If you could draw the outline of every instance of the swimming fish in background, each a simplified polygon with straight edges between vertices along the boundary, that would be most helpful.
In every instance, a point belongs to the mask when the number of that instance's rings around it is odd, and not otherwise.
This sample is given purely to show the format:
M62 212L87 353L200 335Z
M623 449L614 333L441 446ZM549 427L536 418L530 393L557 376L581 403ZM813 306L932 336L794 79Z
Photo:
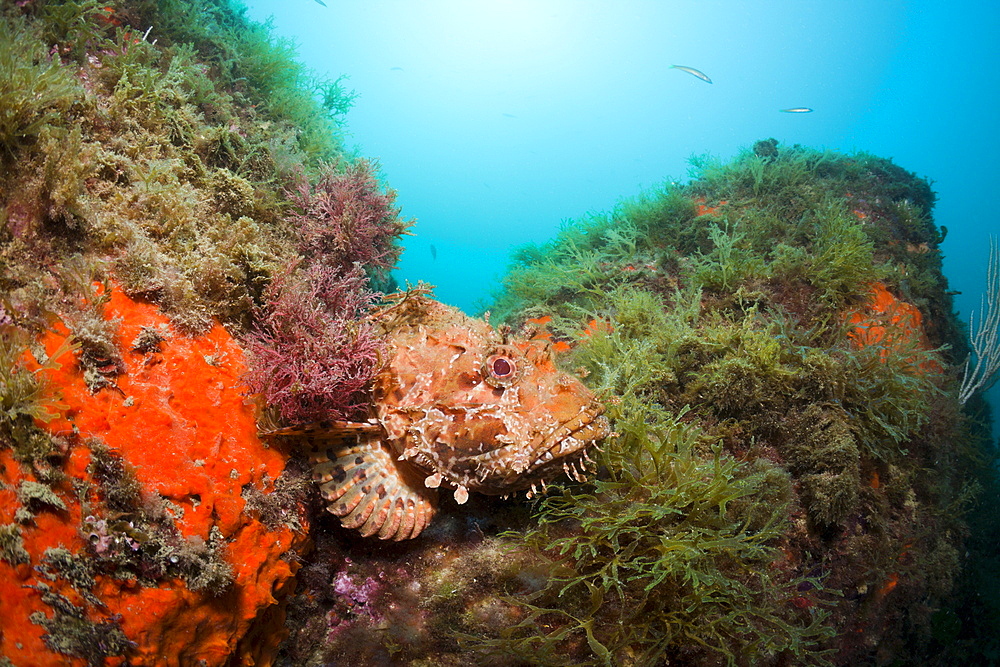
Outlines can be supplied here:
M321 0L315 0L316 2L322 6L327 7L326 3Z
M803 107L796 107L792 108L782 109L779 111L786 113L809 113L813 112L813 108Z
M430 247L430 252L432 257L432 261L437 259L437 250L435 245L431 244Z
M527 489L529 497L545 487L545 482L563 474L583 482L588 449L611 432L602 404L579 380L555 368L549 341L529 340L423 296L402 296L372 315L387 334L391 350L385 366L373 380L371 417L365 422L330 422L300 425L267 433L265 437L287 437L300 441L314 464L313 476L332 513L341 518L343 527L358 530L360 534L398 541L417 537L437 512L439 491L452 490L456 504L465 504L471 492L505 496Z
M691 67L676 65L671 65L670 68L677 69L683 71L692 75L710 84L714 82L705 74L699 70Z

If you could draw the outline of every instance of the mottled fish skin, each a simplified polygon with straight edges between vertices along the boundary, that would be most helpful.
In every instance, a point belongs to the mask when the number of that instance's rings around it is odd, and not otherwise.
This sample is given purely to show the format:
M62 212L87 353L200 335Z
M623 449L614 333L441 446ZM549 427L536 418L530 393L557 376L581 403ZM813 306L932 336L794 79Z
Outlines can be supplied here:
M272 432L268 436L293 436L304 442L314 465L314 476L331 512L339 516L344 527L360 530L361 535L400 540L417 537L437 511L439 489L452 490L457 503L465 503L470 491L493 495L507 495L526 489L530 494L561 473L583 480L587 449L610 433L603 407L579 380L555 368L548 342L518 338L424 296L412 296L376 314L393 350L387 363L375 378L372 391L373 417L366 423L334 422L293 427Z

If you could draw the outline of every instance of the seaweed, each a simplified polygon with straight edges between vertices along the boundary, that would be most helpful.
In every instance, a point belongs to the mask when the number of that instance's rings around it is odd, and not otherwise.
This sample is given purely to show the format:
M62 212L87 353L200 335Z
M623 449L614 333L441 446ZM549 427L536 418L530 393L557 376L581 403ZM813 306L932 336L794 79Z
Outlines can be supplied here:
M359 265L341 277L330 269L316 265L313 269L287 274L272 284L267 293L266 305L258 316L261 326L246 337L245 346L248 353L248 369L245 380L250 392L262 394L268 404L277 408L284 419L294 423L334 418L351 419L364 414L368 401L367 390L377 368L383 344L373 324L358 318L376 298L366 289L367 279Z
M36 0L30 3L23 3L28 11L36 18L37 24L43 27L42 37L47 44L54 45L61 58L82 62L88 50L95 48L109 27L109 7L99 0Z
M59 258L75 253L108 275L99 257L110 258L112 272L130 295L147 297L162 306L184 333L200 333L216 318L241 331L252 327L252 315L272 277L295 259L294 231L284 224L290 189L308 174L318 176L325 164L337 164L371 192L391 198L364 163L353 167L340 141L339 118L349 107L352 96L340 80L319 80L297 63L290 45L275 43L268 27L247 21L243 10L222 2L207 0L196 3L130 2L107 7L90 2L36 2L5 15L0 81L34 92L29 99L2 105L7 115L0 119L0 142L18 154L19 166L2 180L4 288L19 291L19 307L65 314L65 300L39 286ZM47 55L55 43L62 58Z
M883 279L885 271L875 262L874 245L868 238L860 221L849 217L842 203L826 202L817 209L815 223L816 231L811 235L814 240L809 259L810 265L805 272L809 281L817 290L818 295L836 308L860 301L869 292L869 285Z
M35 588L40 592L42 601L53 609L53 616L47 616L42 612L31 613L30 620L44 629L43 639L47 647L52 651L86 660L88 666L97 666L105 664L105 658L127 655L134 645L127 637L121 627L119 619L115 617L105 618L99 621L94 621L89 618L85 608L77 605L45 584L38 584Z
M15 523L0 525L0 558L15 566L30 562L30 555L24 547L20 526Z
M479 650L530 659L538 664L616 664L627 658L635 664L655 664L699 646L707 661L712 653L734 664L794 655L796 660L824 662L824 642L834 635L823 609L835 596L815 578L786 567L768 569L765 564L782 561L779 549L789 528L785 515L792 496L789 474L763 459L745 463L724 452L720 437L698 425L694 409L683 406L668 408L673 393L685 382L684 359L726 351L732 344L704 339L712 321L701 313L699 288L673 294L671 304L655 293L623 287L608 294L609 325L580 341L568 364L579 364L590 386L610 401L608 412L616 433L597 457L598 477L591 487L557 489L540 503L534 528L505 536L515 544L527 544L549 569L542 589L514 596L510 602L522 608L522 620L494 636L468 640ZM764 357L778 360L780 347L771 336L755 337L751 317L740 331L744 353L752 340ZM805 586L810 591L806 614L791 602ZM716 322L714 331L735 333Z
M3 150L0 159L7 165L21 148L33 142L47 126L63 126L63 119L67 110L82 97L82 89L65 68L61 67L59 61L48 55L45 42L32 32L23 19L3 14L0 18L0 146Z
M694 280L704 288L719 292L732 292L738 284L763 276L765 269L765 265L761 258L746 245L746 235L738 229L738 225L730 226L724 230L718 225L710 226L709 235L713 248L712 252L697 258L694 273Z
M240 496L247 502L244 511L255 517L271 530L276 530L286 526L298 531L303 529L300 508L307 500L312 486L307 476L293 464L274 480L272 490L267 492L251 484L244 485Z
M491 312L513 326L547 317L549 332L572 351L559 357L606 401L615 436L597 458L596 481L589 486L561 488L535 511L538 526L506 537L512 543L527 542L549 569L544 587L512 593L522 619L497 635L481 632L473 643L486 651L551 664L654 664L670 659L765 663L868 660L869 650L833 635L855 623L910 656L930 655L930 616L905 611L919 598L950 608L964 531L963 508L981 492L970 480L989 461L955 403L957 350L968 349L940 271L940 233L930 216L935 197L925 181L881 158L783 146L767 139L728 163L695 157L691 183L659 187L608 212L566 222L552 242L517 249ZM708 549L687 561L667 559L674 538L682 555L686 530L708 515L719 521L696 524L706 545L723 544L733 558L720 567ZM757 557L770 562L772 582L748 576ZM773 622L783 628L780 647L758 643ZM692 593L701 582L718 582L720 592L699 596ZM754 620L735 630L725 622L747 612ZM785 590L783 602L766 596L765 591Z
M342 171L330 166L325 169L314 187L302 176L295 190L289 193L295 210L287 219L297 232L299 250L305 258L343 272L357 262L378 275L383 275L397 264L401 248L396 242L414 222L400 219L400 211L394 204L396 193L390 189L384 191L374 176L375 166L365 159L345 165Z
M659 664L688 646L701 646L707 660L712 653L732 664L760 661L784 654L798 661L824 662L820 644L834 634L821 607L803 616L789 602L806 583L815 599L823 601L821 582L766 566L779 558L778 542L784 531L784 509L790 494L789 479L773 466L754 469L724 455L697 426L684 422L684 413L673 414L628 398L614 408L616 428L622 430L599 459L608 476L597 479L590 492L558 490L541 503L538 526L522 537L552 565L547 584L541 591L513 600L523 608L523 619L479 647L543 664ZM774 495L768 508L745 500L760 492L765 484Z
M29 339L25 332L11 324L0 325L0 446L13 448L14 458L23 463L38 465L43 465L47 459L57 453L57 447L51 436L35 425L35 419L45 422L51 421L65 405L58 400L58 393L43 385L39 378L39 373L49 368L59 368L61 358L67 353L79 347L70 341L41 363L40 368L33 372L28 370L22 355L27 348Z
M242 106L274 124L273 135L287 134L298 155L295 160L313 169L349 156L343 145L342 117L353 103L355 94L341 84L343 78L329 80L320 77L298 62L292 41L273 37L270 25L252 22L245 17L246 9L225 0L202 0L193 3L171 0L157 3L140 2L131 7L133 19L141 25L154 25L162 42L169 44L191 44L202 59L209 63L221 89L234 91Z

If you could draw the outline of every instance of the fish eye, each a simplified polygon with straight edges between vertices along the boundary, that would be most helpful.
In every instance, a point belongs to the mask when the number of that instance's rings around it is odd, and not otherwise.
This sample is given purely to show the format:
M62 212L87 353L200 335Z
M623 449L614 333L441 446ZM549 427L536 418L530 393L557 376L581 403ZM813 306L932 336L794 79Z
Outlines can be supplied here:
M516 350L508 346L500 346L487 356L482 368L484 380L493 387L508 387L517 382L522 372L522 360Z
M492 370L494 375L501 378L511 375L514 370L513 364L508 360L499 356L492 361Z

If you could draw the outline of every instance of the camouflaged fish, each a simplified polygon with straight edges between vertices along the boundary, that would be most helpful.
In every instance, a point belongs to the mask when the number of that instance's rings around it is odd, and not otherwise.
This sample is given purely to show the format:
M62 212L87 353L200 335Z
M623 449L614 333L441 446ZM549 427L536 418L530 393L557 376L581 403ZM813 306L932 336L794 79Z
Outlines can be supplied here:
M366 422L329 422L277 430L268 435L303 438L315 467L313 475L332 513L340 517L343 526L384 539L402 540L416 537L428 524L437 510L439 489L452 490L457 504L466 503L470 491L505 496L524 489L533 494L546 480L563 473L582 481L587 448L610 433L603 407L579 380L555 368L548 341L522 339L421 295L411 295L373 315L386 334L391 348L389 360L373 381L373 416Z

